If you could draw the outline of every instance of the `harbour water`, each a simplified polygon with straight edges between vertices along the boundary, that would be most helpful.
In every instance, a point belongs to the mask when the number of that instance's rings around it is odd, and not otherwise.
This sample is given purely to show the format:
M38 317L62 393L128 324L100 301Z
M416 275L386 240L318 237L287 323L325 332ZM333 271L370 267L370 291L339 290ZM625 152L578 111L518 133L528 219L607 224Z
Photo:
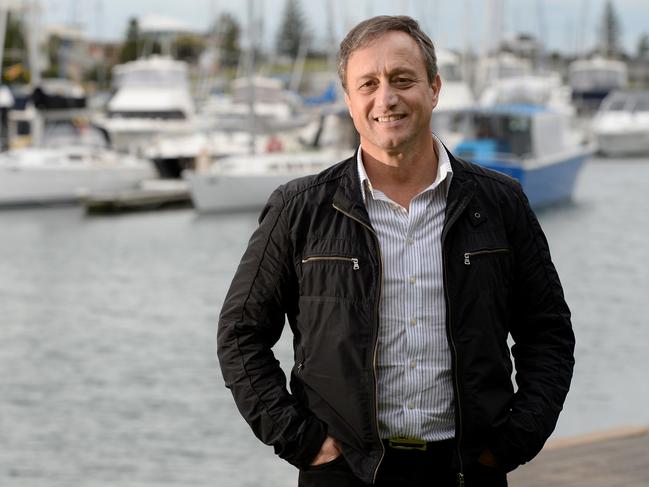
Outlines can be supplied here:
M215 352L215 327L223 296L258 215L251 213L199 216L191 210L87 218L79 207L0 211L0 485L16 487L175 486L284 487L296 485L296 470L274 457L272 449L259 443L239 416L219 373ZM649 162L641 159L595 160L583 168L574 202L539 213L571 308L578 342L575 380L555 436L568 436L622 425L649 425L649 324L648 320L649 256ZM288 369L293 356L285 336L276 347L279 359Z

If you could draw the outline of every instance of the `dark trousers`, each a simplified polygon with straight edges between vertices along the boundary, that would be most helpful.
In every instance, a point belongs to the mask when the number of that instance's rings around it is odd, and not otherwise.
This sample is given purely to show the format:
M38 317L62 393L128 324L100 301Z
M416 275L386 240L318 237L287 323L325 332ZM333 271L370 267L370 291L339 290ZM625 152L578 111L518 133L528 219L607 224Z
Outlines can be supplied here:
M386 447L386 453L379 469L375 485L381 487L459 487L458 470L451 468L453 449L452 441L429 444L427 451L411 450L402 450ZM362 482L352 473L344 457L341 456L331 462L299 471L298 487L365 487L369 485ZM506 474L497 469L477 464L464 468L464 487L507 487Z

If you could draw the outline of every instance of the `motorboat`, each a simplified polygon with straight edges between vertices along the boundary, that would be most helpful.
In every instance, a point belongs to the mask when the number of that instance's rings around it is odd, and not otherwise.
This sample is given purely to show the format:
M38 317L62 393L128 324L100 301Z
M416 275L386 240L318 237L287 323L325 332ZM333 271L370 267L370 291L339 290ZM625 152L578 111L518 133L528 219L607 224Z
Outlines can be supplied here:
M204 168L198 167L194 170L185 170L182 175L189 185L191 197L196 210L200 212L224 212L242 210L258 210L263 206L274 189L292 179L319 172L351 155L357 143L351 123L348 113L344 112L324 115L319 126L308 143L301 147L278 151L268 151L261 153L228 156L214 160L209 166Z
M479 105L485 107L497 105L508 105L517 104L542 106L554 111L563 113L571 118L577 113L572 103L570 87L563 82L559 73L553 72L543 72L518 76L514 76L501 80L485 89L480 97Z
M75 202L90 192L119 190L136 186L142 180L156 176L155 168L150 162L132 155L120 153L108 147L101 131L95 129L87 122L74 118L73 120L50 122L46 124L43 145L12 149L0 155L0 205L7 206L62 203Z
M333 164L350 156L352 152L339 150L306 150L293 153L271 153L247 156L233 156L222 159L212 166L210 172L204 173L189 170L183 172L183 178L189 183L191 196L194 207L200 212L223 212L245 210L257 210L263 207L274 189L292 179L320 172Z
M599 152L607 156L628 156L645 154L649 153L649 91L615 91L607 96L603 101L592 122L591 129L597 143Z
M107 130L110 135L113 146L118 150L136 153L149 146L155 136L173 136L190 134L196 130L195 109L190 90L187 63L164 56L155 55L148 58L140 59L115 66L113 70L113 85L115 93L107 103L105 115L95 121Z
M304 125L309 122L311 117L305 112L302 98L284 88L280 79L258 76L238 78L232 81L230 94L214 94L207 99L200 112L204 124L216 131L246 131L250 129L251 117L250 112L253 108L255 131L259 133L275 132L293 129Z
M431 120L431 128L444 142L452 144L457 134L456 117L457 112L475 106L475 99L469 85L463 77L460 59L459 55L449 50L443 49L437 49L437 56L438 69L442 82L442 86L438 103L434 110Z
M565 114L534 105L498 105L468 110L462 114L461 124L464 138L453 150L460 157L511 176L519 181L532 206L537 208L570 199L582 164L593 154L594 146L584 143L570 128L570 118Z
M500 83L506 79L531 75L533 71L532 63L528 60L507 52L499 52L499 53L480 59L477 66L475 91L480 97L487 88Z
M587 110L596 109L609 92L625 89L628 83L628 69L626 64L622 61L604 58L599 55L590 59L579 59L571 63L569 67L569 78L573 99L582 107Z

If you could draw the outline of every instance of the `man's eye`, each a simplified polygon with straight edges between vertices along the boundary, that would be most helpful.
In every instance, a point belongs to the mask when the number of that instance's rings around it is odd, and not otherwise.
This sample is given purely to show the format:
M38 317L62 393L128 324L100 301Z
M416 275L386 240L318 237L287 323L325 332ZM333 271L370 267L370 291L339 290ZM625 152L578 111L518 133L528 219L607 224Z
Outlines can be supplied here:
M359 87L362 89L372 88L377 83L373 80L369 80L365 82Z
M402 86L411 84L414 81L408 78L400 77L398 79L397 77L394 81L395 84L398 85Z

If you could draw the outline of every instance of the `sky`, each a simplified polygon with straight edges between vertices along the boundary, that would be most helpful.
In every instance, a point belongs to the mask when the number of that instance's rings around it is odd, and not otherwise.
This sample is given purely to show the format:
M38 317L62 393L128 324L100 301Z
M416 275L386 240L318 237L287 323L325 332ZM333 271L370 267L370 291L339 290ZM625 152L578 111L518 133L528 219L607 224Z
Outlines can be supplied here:
M75 23L81 23L88 37L105 40L119 40L123 38L129 18L152 14L168 16L185 23L198 32L204 32L215 18L223 12L230 12L245 25L247 20L247 4L253 3L257 22L261 27L261 44L272 47L287 0L40 0L43 7L42 20L45 25ZM364 18L380 14L407 14L417 19L437 45L453 49L464 49L467 45L477 52L489 41L487 25L489 0L330 0L301 0L301 6L307 23L319 45L326 45L330 24L333 28L335 43L339 42L350 27ZM503 24L505 34L525 32L545 38L546 51L558 50L566 54L579 54L594 47L597 28L601 20L605 0L502 0L504 5ZM649 0L612 0L621 22L623 48L629 53L635 54L640 35L649 32ZM335 12L330 23L328 11Z

